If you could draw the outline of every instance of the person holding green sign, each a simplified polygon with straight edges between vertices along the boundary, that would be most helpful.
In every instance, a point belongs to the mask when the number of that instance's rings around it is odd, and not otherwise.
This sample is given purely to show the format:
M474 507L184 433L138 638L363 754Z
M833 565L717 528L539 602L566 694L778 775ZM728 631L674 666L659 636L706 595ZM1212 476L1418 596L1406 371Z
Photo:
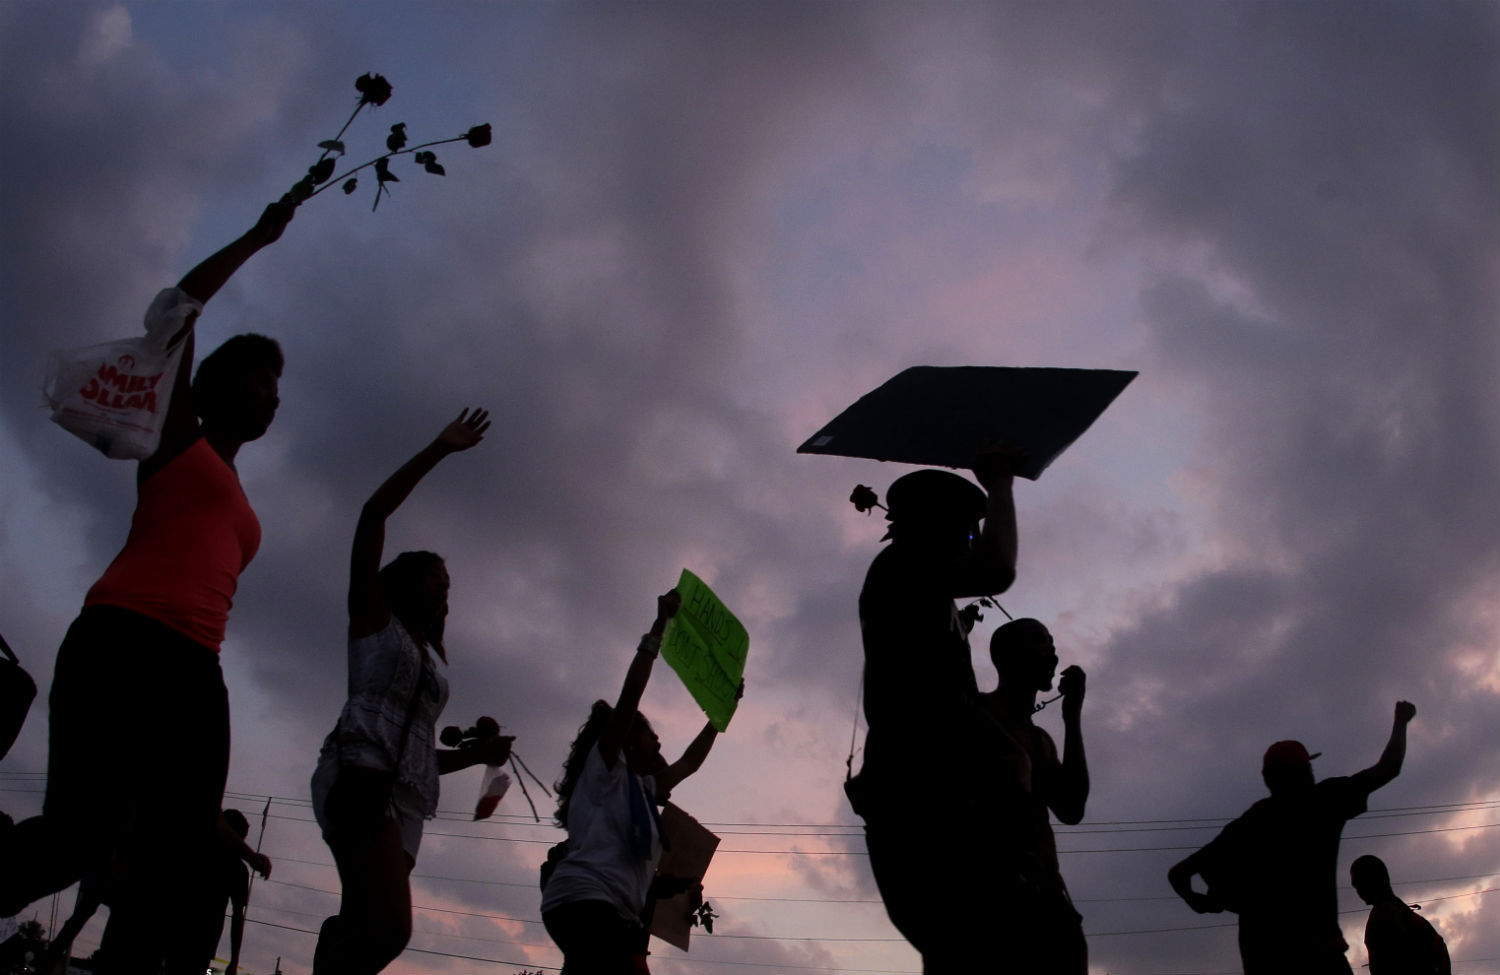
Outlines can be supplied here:
M557 789L559 801L555 822L569 832L562 856L545 876L541 909L544 926L564 955L562 975L631 975L646 938L642 919L663 847L656 807L666 802L675 786L702 766L719 732L709 721L676 762L668 764L662 756L659 738L637 709L660 649L663 632L681 606L681 597L675 588L658 598L658 612L650 631L642 637L614 707L599 699L573 742Z

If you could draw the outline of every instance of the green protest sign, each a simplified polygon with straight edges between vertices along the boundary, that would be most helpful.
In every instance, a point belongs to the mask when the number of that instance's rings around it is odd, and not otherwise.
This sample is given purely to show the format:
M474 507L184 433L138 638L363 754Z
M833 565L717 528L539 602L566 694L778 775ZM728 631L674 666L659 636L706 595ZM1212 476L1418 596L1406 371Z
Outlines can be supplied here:
M678 674L717 731L724 732L737 707L736 694L742 678L748 649L748 632L703 581L684 568L676 588L682 599L681 608L668 624L664 632L661 655Z

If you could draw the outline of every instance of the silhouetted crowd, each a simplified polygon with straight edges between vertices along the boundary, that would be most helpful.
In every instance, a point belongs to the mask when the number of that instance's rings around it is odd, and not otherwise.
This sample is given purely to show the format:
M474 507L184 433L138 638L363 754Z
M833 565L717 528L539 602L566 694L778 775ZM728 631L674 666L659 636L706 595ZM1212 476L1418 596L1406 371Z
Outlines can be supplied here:
M248 843L247 818L222 806L229 761L230 709L218 657L239 576L258 550L261 529L234 468L239 449L263 436L279 409L280 347L264 335L235 335L192 369L195 323L204 306L250 256L281 237L296 207L278 202L246 234L202 262L152 304L152 314L183 323L183 350L155 452L138 463L138 501L126 544L91 589L58 652L49 697L49 753L43 814L14 824L0 815L0 918L79 881L76 909L39 965L54 965L100 904L110 909L96 972L202 974L213 957L231 907L231 973L238 964L251 873L270 876L271 861ZM1050 631L1037 619L1013 619L995 630L989 646L999 685L981 693L969 657L976 612L956 600L990 600L1016 578L1017 532L1012 490L1017 450L981 450L966 476L922 468L893 481L887 493L888 545L873 559L859 597L866 732L863 766L845 782L850 805L864 821L871 867L891 921L921 954L926 975L1087 973L1084 927L1061 874L1051 820L1081 823L1091 791L1081 722L1087 677L1077 665L1062 670ZM408 550L382 565L386 522L441 460L478 446L490 424L484 409L465 410L375 489L361 511L351 546L348 598L348 695L319 751L310 787L315 815L340 874L341 905L319 930L315 973L378 973L404 950L411 933L411 878L426 821L437 812L441 775L477 765L503 766L514 739L495 730L459 747L440 748L437 724L449 696L444 635L450 578L440 555ZM675 590L658 597L656 615L629 662L615 702L597 700L580 729L561 773L555 822L568 832L542 865L541 915L570 975L644 973L654 905L682 892L701 896L701 878L665 876L657 869L670 842L658 813L677 784L703 766L718 733L710 722L670 764L639 704L681 597ZM1341 830L1402 767L1413 706L1400 701L1379 761L1354 775L1316 780L1306 747L1282 740L1266 749L1261 774L1270 793L1168 873L1169 884L1195 912L1236 912L1246 975L1351 975L1334 897ZM1441 936L1394 895L1384 863L1364 856L1352 864L1352 884L1372 909L1365 935L1373 974L1448 972ZM1061 701L1062 747L1032 719L1055 686ZM934 793L948 830L929 829ZM953 903L982 923L954 923Z

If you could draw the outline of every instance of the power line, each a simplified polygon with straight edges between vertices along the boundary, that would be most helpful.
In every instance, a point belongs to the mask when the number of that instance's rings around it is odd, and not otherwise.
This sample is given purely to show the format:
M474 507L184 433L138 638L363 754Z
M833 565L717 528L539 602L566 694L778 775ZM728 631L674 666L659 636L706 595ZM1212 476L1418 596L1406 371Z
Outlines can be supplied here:
M541 969L547 971L560 971L560 967L541 965L531 961L519 962L408 946L405 951L455 959L476 961L498 965L507 965ZM912 975L908 970L857 969L798 965L798 971L837 973L844 975ZM723 965L763 969L786 969L785 964L773 964L731 961L723 959L700 959L700 963L710 965ZM318 933L310 930L246 917L247 922L274 928L306 934L316 937ZM709 935L715 939L721 935Z
M543 943L533 943L507 939L488 938L480 936L414 927L412 932L436 937L449 938L498 944L511 945L528 948L538 948L556 950L555 944L550 941ZM256 910L265 910L321 920L326 916L320 912L295 911L291 909L272 906L260 905ZM487 917L491 915L471 914L476 917ZM424 910L441 910L432 908L424 908ZM450 911L444 913L467 913Z
M845 904L873 905L884 904L880 898L805 898L715 894L713 900L792 903ZM415 878L493 886L537 889L536 882L520 882L458 877L436 874L412 873ZM1174 901L1178 899L1177 894L1152 896L1073 898L1074 903L1104 903ZM1401 886L1408 889L1417 885L1485 879L1495 876L1497 871L1482 874L1429 878L1414 878L1403 880ZM332 861L315 860L285 856L277 858L279 862L287 862L332 869L336 866ZM270 882L333 894L338 892L280 880ZM1353 890L1350 885L1338 885L1335 890ZM494 915L478 914L485 917Z
M1470 880L1488 879L1497 876L1498 870L1483 874L1433 878L1415 878L1402 880L1399 885L1405 890L1424 884L1443 883ZM1075 903L1103 903L1165 901L1176 901L1180 899L1175 893L1166 895L1125 897L1088 898L1070 898ZM1347 891L1355 889L1349 885L1337 885L1335 891ZM720 896L716 899L734 899ZM882 903L877 900L873 903ZM1435 898L1423 898L1429 900Z
M433 949L427 949L408 946L404 950L410 952L457 959L483 962L488 964L536 968L548 971L560 971L560 966L547 966L528 961L523 962L446 952ZM246 917L245 921L249 923L305 934L317 937L319 933L311 930Z
M855 823L768 823L703 821L703 825L723 835L858 836L863 835L863 825ZM1234 817L1198 817L1194 818L1095 821L1082 826L1053 825L1056 835L1208 829L1227 824ZM1500 808L1500 798L1371 809L1358 818L1366 820L1426 815L1440 815ZM243 801L265 802L311 809L311 799L226 791L225 798ZM564 832L546 820L540 823L520 814L499 814L488 820L490 824L544 829L556 833ZM434 818L446 821L473 822L471 811L440 809ZM10 778L44 780L46 772L0 772L0 779ZM31 794L41 790L0 788L0 792ZM287 821L314 822L291 816L278 816ZM433 834L487 838L476 834ZM542 841L517 839L513 841L537 843ZM1412 835L1407 833L1369 835ZM782 833L776 830L792 830L796 832Z
M867 851L853 850L769 850L720 847L716 852L720 854L761 855L845 856L868 856ZM1405 836L1500 827L1500 822L1457 826L1431 827L1414 830L1346 835L1343 839L1352 840ZM536 845L554 845L557 840L499 836L475 833L426 830L423 835ZM1201 844L1186 845L1108 848L1060 849L1059 854L1080 854L1142 852L1178 852L1198 849ZM314 820L271 813L271 818L292 822L310 823ZM1132 832L1132 830L1077 830L1078 833ZM812 836L821 834L750 834L739 835L771 835ZM832 834L841 837L846 836L853 837L857 834ZM1065 831L1059 831L1059 835L1073 835Z
M1356 840L1482 829L1500 827L1500 822L1465 826L1437 827L1417 830L1361 834L1345 836L1344 840ZM762 855L843 856L869 856L866 851L847 850L837 851L771 850L761 850L721 848L716 852L721 854ZM1059 855L1146 852L1173 852L1197 850L1201 844L1185 846L1158 846L1111 848L1058 849ZM519 842L536 842L520 840Z
M468 912L413 903L412 907L419 910L464 916L484 918L530 924L542 924L540 919L521 918L482 912ZM340 898L342 892L272 878L264 882L321 893Z
M903 942L903 938L790 937L765 935L744 935L717 933L710 937L723 939L797 942L874 943ZM1185 932L1236 927L1239 921L1159 928L1093 932L1087 932L1087 937L1102 937ZM414 903L414 909L472 917L480 917L529 924L542 924L540 919L519 918L481 912L466 912L443 908L436 908ZM1500 890L1499 886L1479 890L1423 898L1424 904L1481 895ZM268 882L339 896L340 892L273 879ZM1340 911L1341 916L1363 913L1367 908L1360 907ZM1437 881L1411 881L1401 886L1405 887L1413 884Z
M1187 927L1151 927L1151 929L1139 929L1128 932L1088 932L1089 938L1112 938L1117 935L1167 935L1174 932L1206 932L1222 927L1239 927L1239 921L1221 921L1214 924L1193 924ZM1500 886L1488 886L1480 891L1468 891L1463 894L1447 894L1442 897L1423 897L1425 903L1442 900L1456 900L1461 897L1472 897L1500 890ZM1350 910L1340 910L1340 916L1356 913L1364 913L1369 907L1350 907Z
M708 937L717 940L761 940L791 942L822 942L905 943L905 938L849 938L835 937L801 938L716 933ZM554 942L532 943L508 939L500 939L441 931L414 928L415 932L432 936L532 948L557 950ZM472 917L495 918L505 920L523 920L495 915L413 905L416 909ZM307 917L322 918L321 914L262 905L259 909ZM523 923L543 923L539 921L527 921ZM848 969L838 969L843 972L852 971Z
M1500 798L1447 801L1406 806L1377 807L1369 809L1361 818L1381 818L1392 815L1408 815L1439 814L1500 806ZM1131 826L1193 824L1205 827L1226 824L1234 815L1145 819L1095 820L1088 826ZM736 821L714 822L704 821L705 826L728 829L737 828L778 828L862 831L864 824L851 822L829 823L777 823ZM273 803L310 808L312 804L309 797L293 797L225 790L225 797L239 800L261 802L269 798ZM506 822L514 825L539 826L550 829L558 828L545 821L539 824L530 816L514 813L496 813L489 822ZM45 781L46 771L24 771L2 770L0 780L9 779ZM471 820L472 812L465 810L446 809L437 811L437 819ZM1065 831L1072 828L1059 823L1057 829Z

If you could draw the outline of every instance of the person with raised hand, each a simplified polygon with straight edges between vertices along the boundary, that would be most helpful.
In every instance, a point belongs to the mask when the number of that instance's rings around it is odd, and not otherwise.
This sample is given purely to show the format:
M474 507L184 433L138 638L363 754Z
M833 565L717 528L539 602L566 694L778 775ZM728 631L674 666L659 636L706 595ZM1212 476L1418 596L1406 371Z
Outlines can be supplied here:
M1316 779L1311 764L1321 753L1310 753L1299 740L1275 741L1264 753L1262 777L1270 793L1229 824L1207 845L1173 866L1166 877L1175 892L1197 913L1217 913L1226 910L1239 914L1239 946L1245 975L1279 975L1292 971L1314 975L1351 975L1338 917L1337 860L1342 831L1347 821L1365 812L1369 795L1399 776L1407 750L1407 727L1417 714L1414 704L1396 701L1389 739L1376 763L1352 775ZM1207 892L1197 891L1191 883L1196 875L1206 881Z
M701 768L719 733L709 721L675 763L665 762L658 737L638 707L660 649L665 627L681 607L681 595L674 589L659 597L657 614L650 630L642 637L614 706L599 699L573 742L557 790L559 802L555 822L569 833L561 859L546 869L541 906L543 924L564 955L562 975L633 975L646 938L642 921L664 844L655 807L666 803L674 787Z
M106 872L115 895L101 950L101 972L155 972L165 951L162 935L195 885L196 872L214 845L229 760L229 705L218 656L239 578L259 547L261 526L240 484L235 462L240 448L264 435L276 415L283 356L276 341L255 333L231 337L192 370L197 319L204 306L253 254L279 239L294 213L293 205L268 205L252 229L202 262L154 300L147 321L181 322L186 335L157 450L137 465L137 505L125 545L87 595L57 654L49 701L49 758L43 813L0 833L0 917L15 914L32 901L62 889L88 873ZM101 761L100 729L107 729L112 753L149 757L142 761ZM97 811L102 796L111 803L110 815L102 822Z
M314 813L338 868L342 889L340 912L323 923L314 957L314 972L356 975L379 972L403 951L411 934L410 874L414 866L425 821L437 812L440 775L479 764L503 764L509 757L512 736L496 736L481 748L437 749L435 726L448 698L448 683L433 657L447 664L444 636L450 580L443 559L430 551L407 551L381 567L386 522L422 479L445 457L477 446L490 426L486 410L465 410L431 442L389 477L365 503L357 525L350 560L348 671L348 697L334 729L325 739L311 784Z

